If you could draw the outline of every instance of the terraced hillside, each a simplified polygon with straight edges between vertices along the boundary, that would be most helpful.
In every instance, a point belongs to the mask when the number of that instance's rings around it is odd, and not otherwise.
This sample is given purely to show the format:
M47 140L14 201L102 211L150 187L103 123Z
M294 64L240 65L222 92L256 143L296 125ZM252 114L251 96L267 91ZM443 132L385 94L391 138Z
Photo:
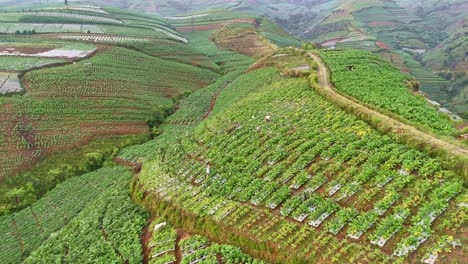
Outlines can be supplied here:
M210 58L185 43L185 38L179 35L171 37L157 31L163 27L172 28L162 18L144 15L135 15L122 10L111 9L113 13L100 9L104 15L94 10L56 9L52 12L48 7L32 11L35 15L29 18L38 23L45 18L53 17L55 21L44 21L50 27L58 23L73 23L78 26L85 25L83 21L67 21L68 17L78 16L85 20L92 14L101 19L88 21L89 25L100 27L104 18L120 20L124 31L110 34L80 33L65 34L61 31L48 30L43 34L24 33L0 35L0 74L1 78L0 97L1 120L0 125L0 151L3 157L0 161L1 201L3 214L14 208L21 208L42 195L67 175L80 174L93 167L102 165L102 161L119 147L142 141L148 138L152 127L161 122L162 118L173 111L174 99L209 84L219 76L220 68ZM9 12L1 14L0 18L12 20L3 26L17 26L26 14ZM17 203L6 195L11 188L19 188L31 198ZM137 37L132 34L145 26L164 37L145 33L145 37ZM51 173L57 167L57 163L64 163L65 172ZM64 150L69 150L65 156L53 154ZM33 171L25 172L39 162ZM28 26L33 26L33 21L27 21ZM34 188L24 189L29 183ZM171 78L175 73L179 78ZM56 16L49 12L61 14ZM41 161L52 155L50 159Z
M107 1L93 0L99 4L108 4L127 9L162 14L181 31L219 28L233 20L239 19L244 22L252 23L257 18L257 24L264 15L297 36L307 40L321 43L328 47L333 46L363 49L373 51L397 65L402 71L409 72L422 84L422 90L434 101L462 116L466 115L463 104L465 97L463 63L456 60L457 56L450 51L440 49L440 45L456 45L460 34L459 29L465 27L466 3L461 0L452 0L434 1L430 0L410 1L402 0L396 1L386 0L346 1L342 0L272 1L257 0L222 1L200 0L188 1L169 1L139 0L130 2L126 1ZM272 39L275 44L282 46L297 45L297 42L287 35L279 35L263 32L266 37ZM447 63L442 70L434 61ZM288 43L280 42L289 39Z
M411 77L403 73L377 56L365 51L338 50L334 51L322 51L320 53L331 70L332 81L338 89L344 93L353 97L364 103L376 106L381 109L390 112L399 116L418 126L425 127L437 132L446 134L455 133L456 130L448 115L440 112L437 107L432 106L424 96L420 94L416 96L417 88L411 86Z
M367 9L370 3L379 16L408 25L419 19L400 11L393 1L290 1L286 3L263 1L212 1L213 9L202 10L206 1L149 1L117 1L112 4L134 10L165 11L164 17L138 14L71 1L68 6L50 1L47 5L25 2L21 8L8 8L3 21L14 24L63 24L122 27L122 31L94 33L50 31L42 34L29 30L0 35L0 88L6 93L0 96L0 174L0 241L0 259L6 263L239 263L466 263L467 151L462 122L451 120L441 107L424 97L413 77L368 51L344 49L328 49L316 44L303 45L272 20L298 5L305 13L308 5L322 8L313 23L320 25L345 21L337 31L347 31L350 47L367 41L381 47L372 50L410 71L417 68L424 72L415 57L392 47L373 35L360 29L375 19ZM260 15L271 8L272 19ZM411 36L405 35L405 41L416 42ZM419 66L407 67L408 60Z
M306 78L281 78L276 68L264 68L250 71L235 80L217 96L213 112L198 125L193 124L178 137L160 137L145 145L132 147L121 156L130 160L144 157L143 171L138 179L145 206L157 212L163 208L170 220L204 235L241 246L245 250L251 250L252 254L273 263L340 263L344 261L361 261L373 263L414 263L431 258L441 259L445 262L462 263L463 232L466 219L466 192L463 186L463 177L449 168L445 162L403 144L390 135L383 135L355 116L345 112L329 102L312 90ZM300 59L281 51L275 55L279 65L284 65L285 56L293 57L286 61L291 63Z
M0 33L26 34L49 33L85 33L114 35L137 36L152 37L166 39L170 39L185 42L186 40L179 35L163 18L155 15L149 15L132 13L122 10L110 8L90 7L84 7L80 5L68 8L61 5L44 5L28 11L21 7L17 8L7 6L2 8L3 13L1 18L2 24L0 28Z
M150 259L150 263L166 263L181 256L180 263L189 263L197 258L211 261L218 258L227 263L262 263L241 252L238 248L229 245L212 243L205 238L170 226L160 218L151 221L145 229L147 237L142 237L142 229L149 220L149 215L139 206L133 204L128 193L128 183L132 175L129 169L119 166L113 166L67 180L31 206L13 215L0 217L0 233L3 243L0 253L3 263L46 263L60 260L69 263L99 262L107 263L112 262L141 263ZM147 250L148 255L143 254L143 249ZM140 239L146 243L140 243Z
M1 236L3 245L0 254L3 263L19 263L27 258L26 263L44 263L57 260L78 263L91 259L103 261L116 261L121 257L135 263L141 260L141 255L131 253L141 251L141 246L139 242L139 232L148 217L147 213L140 207L134 205L127 193L128 182L132 175L129 169L115 166L102 169L64 182L30 207L12 215L0 217ZM86 230L82 228L86 225Z

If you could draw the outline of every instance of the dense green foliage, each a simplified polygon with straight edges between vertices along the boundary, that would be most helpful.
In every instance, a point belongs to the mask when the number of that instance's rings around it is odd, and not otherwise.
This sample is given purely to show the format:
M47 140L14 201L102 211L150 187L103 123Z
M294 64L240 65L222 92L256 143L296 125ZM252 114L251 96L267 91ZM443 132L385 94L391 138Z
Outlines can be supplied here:
M400 72L382 59L365 51L347 50L340 50L338 51L321 51L319 53L331 70L331 78L337 89L343 93L353 97L362 102L394 114L417 125L430 128L435 131L446 134L456 131L448 117L441 113L438 113L436 109L430 106L422 96L416 96L406 87L404 82L409 80L409 76ZM349 71L348 66L354 68Z
M93 33L151 37L164 38L184 42L186 41L162 18L154 15L143 15L117 9L110 8L108 12L98 8L81 7L71 8L59 7L48 9L45 5L44 8L26 12L24 9L2 14L2 18L3 22L0 26L0 32L7 33L27 34L42 33Z
M157 218L150 223L148 230L151 230L151 237L148 243L149 253L149 263L154 264L162 264L170 262L175 262L177 253L181 255L180 263L219 263L218 260L222 258L222 263L241 264L260 264L264 262L256 260L244 253L238 248L230 245L222 244L213 244L205 237L198 235L190 235L180 229L177 231L163 218Z
M146 135L136 136L121 136L100 138L91 141L87 144L65 152L57 152L52 154L45 159L39 162L26 171L7 178L6 182L0 186L1 200L1 214L8 214L12 211L26 207L30 205L59 183L75 176L89 172L111 163L121 148L135 144L140 144L149 139ZM11 189L21 190L15 197L7 196Z
M96 56L67 66L43 69L26 73L23 79L29 89L28 96L4 98L0 103L2 120L0 127L0 151L6 155L1 159L0 177L5 177L24 163L30 164L38 158L60 149L69 148L71 144L81 145L96 137L139 134L148 134L149 126L154 126L161 122L165 116L173 111L173 98L209 84L218 74L189 65L162 60L142 53L118 47L110 47L100 51ZM20 180L11 179L5 182L7 187L20 187L32 180L30 176ZM173 74L180 77L172 78ZM38 191L43 189L35 186ZM6 194L2 192L2 197Z
M279 73L278 69L274 68L266 68L264 69L260 69L250 73L239 76L224 92L219 95L217 99L217 103L213 109L213 113L216 113L228 107L234 103L238 101L250 93L254 91L263 86L270 84L279 78L278 73Z
M168 117L166 121L171 123L190 122L199 121L206 115L207 115L213 101L217 95L225 89L232 89L230 82L237 78L243 72L239 71L232 71L223 76L219 78L212 84L196 91L187 98L182 100L179 106L179 110L172 115ZM236 94L238 91L237 87L234 87Z
M256 35L261 42L269 41L281 47L301 44L271 20L235 11L210 11L193 16L168 18L134 13L112 8L84 7L63 9L53 3L43 12L8 12L0 25L0 32L71 32L66 34L36 34L29 36L7 36L0 47L25 47L98 49L92 57L64 66L29 71L20 75L27 92L25 96L0 96L0 153L5 153L0 162L0 213L18 212L0 217L1 263L143 263L145 258L150 263L265 263L252 257L275 263L396 263L419 262L435 255L450 263L457 263L460 254L449 252L465 250L463 233L467 217L467 194L459 175L450 170L453 164L406 145L390 132L384 135L362 120L362 116L347 112L318 94L316 87L315 64L305 59L305 50L283 49L251 66L255 59L219 47L237 50L235 46L223 45L217 40L236 42L235 37ZM446 135L455 134L453 124L424 98L406 87L412 78L370 53L350 50L320 50L320 54L330 67L332 80L340 92L412 125ZM319 40L343 37L343 46L368 45L378 50L374 42L381 38L393 45L419 45L413 34L394 35L378 32L375 39L359 29L382 19L392 21L396 17L408 23L418 19L401 12L390 0L349 1L317 27L306 27ZM46 60L3 56L4 64L14 70L24 70ZM153 7L148 2L134 1L132 8L169 9L176 5L183 9L188 3L164 1ZM259 8L249 8L255 0L221 4L241 10L268 10L258 1ZM271 3L272 13L294 8L292 3ZM167 21L184 31L196 30L181 36ZM132 201L145 206L154 218L148 222L149 214ZM132 166L134 174L127 168L115 166L114 162ZM332 1L318 1L322 11ZM290 16L291 23L297 22L297 16ZM51 37L68 39L49 41ZM145 144L131 145L149 139ZM421 76L426 73L418 65ZM127 1L115 1L127 6ZM413 80L410 88L418 86ZM370 2L377 7L367 8Z
M140 236L140 232L148 217L146 212L140 207L133 204L128 194L127 187L124 180L120 185L102 192L93 202L83 210L64 228L55 234L28 257L24 263L50 263L55 262L80 263L142 263Z
M204 54L197 51L192 47L192 42L188 45L167 40L154 40L156 41L144 42L132 42L126 45L128 46L150 55L164 59L178 62L213 70L219 70L219 66L216 64Z
M60 230L66 225L70 223L75 222L74 218L85 208L89 211L95 211L97 203L96 199L107 204L112 200L115 204L113 210L123 209L125 204L131 202L126 191L131 174L128 169L121 167L107 167L100 170L70 179L59 185L30 207L26 208L15 214L0 217L0 234L2 245L0 252L0 257L3 263L18 263L44 243L48 244L50 235ZM78 232L72 235L70 232L71 237L77 237ZM106 194L114 194L114 202L112 197ZM86 247L90 245L86 243L82 243ZM114 221L118 221L117 214Z

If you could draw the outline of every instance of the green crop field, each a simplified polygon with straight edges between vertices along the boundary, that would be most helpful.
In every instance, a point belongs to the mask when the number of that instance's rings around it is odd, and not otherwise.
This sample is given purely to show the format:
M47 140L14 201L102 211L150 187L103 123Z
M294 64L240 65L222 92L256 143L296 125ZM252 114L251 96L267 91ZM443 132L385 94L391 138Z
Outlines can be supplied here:
M293 37L292 37L290 33L289 33L279 26L270 20L268 19L263 19L260 26L261 32L261 34L271 41L273 43L279 46L279 47L296 46L300 46L301 42Z
M54 151L85 143L96 137L119 135L148 134L148 126L160 112L171 107L174 103L169 99L209 84L218 74L189 65L162 60L142 53L118 47L106 47L99 50L97 54L91 58L66 66L43 69L26 73L21 80L27 91L27 97L7 97L1 99L2 114L0 149L7 154L1 160L1 177L5 178L24 164L29 164ZM29 182L28 178L9 182L7 186L20 186ZM177 79L169 78L174 74L180 75Z
M80 232L72 229L91 214L95 217L100 213L104 216L108 202L114 203L110 208L107 214L111 221L106 225L115 224L115 230L107 230L110 232L115 231L115 235L127 230L118 230L119 220L124 221L129 219L124 217L140 217L145 216L139 208L132 212L129 207L133 207L127 193L127 183L131 176L130 170L120 167L109 167L65 181L31 206L13 215L4 216L0 217L1 236L3 245L0 254L3 263L18 263L26 258L32 253L31 257L25 262L36 263L40 260L46 261L42 252L53 249L55 244L67 234L74 234L76 241L87 247L92 241L84 242L85 236L79 236ZM76 255L85 253L82 248L70 248ZM122 246L128 246L122 241L114 241L122 244ZM124 209L126 216L120 215ZM102 246L105 246L106 242L102 240ZM88 258L92 250L88 249ZM136 225L145 223L140 221ZM49 255L52 261L53 256Z
M138 36L152 37L186 42L186 40L160 17L153 15L142 15L112 8L109 8L96 13L96 10L84 8L73 9L45 8L32 12L24 11L24 9L12 10L5 11L0 18L1 23L0 30L1 33L32 35L39 33L97 33L115 35Z
M437 132L448 133L454 132L455 130L448 117L440 113L434 108L428 104L424 98L413 95L411 90L403 84L411 78L407 75L402 73L382 59L365 51L342 50L338 51L320 52L320 54L328 65L331 71L331 78L338 90L363 102L377 107L395 114L413 123L432 129ZM354 68L349 71L348 66Z
M251 65L254 61L254 59L238 53L227 50L222 49L218 49L214 43L209 39L212 32L211 30L205 30L207 31L192 32L184 34L190 41L192 46L199 52L206 55L213 61L220 66L223 71L227 72L236 70L240 67L247 67Z
M78 1L46 0L0 0L0 223L0 263L148 263L152 264L375 263L390 264L437 263L466 264L468 207L467 178L467 123L454 112L466 109L464 48L466 5L462 0L348 0L297 1L151 0L100 0Z

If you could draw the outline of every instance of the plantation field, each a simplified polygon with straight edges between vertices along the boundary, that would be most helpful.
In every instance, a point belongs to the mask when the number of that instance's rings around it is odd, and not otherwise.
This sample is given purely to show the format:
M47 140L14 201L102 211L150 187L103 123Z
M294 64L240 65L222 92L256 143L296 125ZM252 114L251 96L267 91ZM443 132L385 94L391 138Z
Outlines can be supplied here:
M206 55L213 61L218 64L223 72L228 72L236 70L243 67L247 68L249 66L254 62L254 59L244 55L231 51L223 49L217 47L210 39L210 35L212 34L213 30L207 30L203 31L185 33L184 35L190 42L192 47L199 52Z
M216 72L220 70L220 67L210 58L206 55L196 49L192 43L189 43L189 45L167 40L153 40L149 42L132 42L125 44L130 47L138 50L144 53L161 58L167 60L178 62L211 70Z
M179 31L192 31L192 29L197 30L201 29L202 30L218 28L227 23L243 21L254 23L256 16L252 14L245 13L233 11L213 11L191 16L185 16L181 18L177 17L168 17L168 22L172 25Z
M64 59L49 59L33 57L0 56L0 70L15 71L23 71L28 69L33 68L39 67L52 64L63 63L67 61Z
M101 46L96 56L67 66L42 69L26 73L22 79L28 96L3 98L0 102L1 107L0 140L0 152L5 153L0 162L0 176L7 186L15 186L15 181L5 181L6 177L19 172L19 168L27 169L36 161L56 151L69 149L84 144L97 137L125 135L145 135L158 117L169 111L173 106L172 98L205 86L218 76L216 73L189 65L167 61L138 52L123 48ZM180 77L176 79L172 78L174 74Z
M411 77L402 73L382 59L365 51L339 50L341 51L324 51L320 52L320 56L324 59L331 71L331 79L339 91L345 94L353 97L365 103L397 115L417 125L429 128L435 131L447 134L455 131L454 127L447 116L437 112L437 109L429 105L423 97L413 95L410 89L403 84ZM352 70L348 70L348 66L352 66Z
M466 218L466 207L456 205L467 199L460 178L443 168L443 164L421 152L404 146L388 136L382 136L363 122L326 101L312 90L305 79L285 79L261 86L254 86L258 71L243 75L244 86L256 87L242 99L232 99L232 104L218 103L223 110L216 112L196 127L191 135L168 145L164 153L165 159L161 159L162 152L156 153L153 161L145 163L139 180L145 191L150 191L151 201L162 203L167 199L194 216L214 220L219 229L209 235L228 241L230 236L221 230L229 230L238 236L247 236L257 242L249 248L268 261L285 263L293 261L339 263L343 261L360 261L386 263L418 262L436 251L439 258L456 258L456 254L442 253L442 249L450 249L459 252L460 229ZM211 168L210 174L204 173L208 162ZM263 121L268 114L271 121ZM286 252L295 251L294 257ZM278 74L272 71L269 78Z
M34 68L38 68L49 65L60 65L73 60L81 59L91 55L97 48L91 44L76 43L67 41L61 41L41 39L35 39L22 36L2 36L0 39L0 70L3 70L12 72L23 71Z
M85 2L51 0L39 3L29 0L14 5L12 0L0 0L0 67L0 263L137 263L182 264L213 263L257 264L270 263L380 263L384 264L429 263L466 263L468 197L464 147L463 122L451 121L455 116L442 107L452 102L442 94L449 91L452 80L463 77L442 70L437 75L424 70L424 55L444 37L436 25L425 24L426 5L411 12L397 5L403 0L301 1L155 1L93 0ZM305 45L283 28L314 42ZM436 94L439 89L441 98L425 97L425 93ZM98 3L127 9L93 6ZM463 108L462 92L456 101ZM155 15L126 11L144 10Z
M254 60L246 56L229 51L218 49L209 39L210 31L193 33L188 36L191 44L196 50L212 59L221 69L226 74L219 78L212 84L196 91L180 101L174 114L170 115L158 129L159 135L153 140L143 144L127 147L120 151L119 158L126 160L147 160L163 153L172 143L180 140L184 137L189 136L194 127L204 119L210 116L213 111L218 111L220 105L227 105L244 96L251 90L262 84L269 81L269 75L265 74L259 77L259 81L253 86L246 86L243 81L234 82L249 66Z
M131 204L127 189L131 174L128 169L121 167L108 167L92 173L70 179L59 185L30 207L22 210L15 214L0 217L0 236L2 240L2 246L0 254L3 263L19 263L29 256L25 263L34 263L46 261L46 256L42 253L53 249L56 253L58 248L56 244L67 235L72 240L62 244L62 246L68 245L68 249L71 254L62 260L73 261L79 261L79 258L97 257L92 255L107 252L107 257L115 255L111 245L102 237L101 228L92 229L93 225L87 225L88 229L77 232L78 224L83 227L83 221L88 220L92 221L92 217L103 216L102 227L106 229L115 248L129 248L133 245L137 251L140 245L137 229L132 235L127 229L128 224L122 224L128 221L133 221L132 225L141 228L145 221L146 214L142 210ZM123 241L117 237L123 235L136 240ZM53 254L48 254L47 258L51 260L57 257ZM93 243L93 248L87 248ZM114 256L115 260L119 256Z
M257 30L255 26L250 23L234 23L232 24L226 25L212 32L210 39L219 47L229 50L252 57L259 58L272 54L276 48L269 41L265 40Z
M227 88L232 89L230 86L230 82L239 76L243 72L240 70L238 71L233 71L219 78L212 84L196 91L187 98L182 100L180 103L178 111L177 111L166 119L166 123L181 124L190 124L195 122L200 121L208 115L213 101L217 95Z
M301 45L300 41L293 37L292 37L290 33L286 31L275 23L268 19L263 19L260 25L260 30L261 34L271 41L274 44L280 47L295 46L297 47Z

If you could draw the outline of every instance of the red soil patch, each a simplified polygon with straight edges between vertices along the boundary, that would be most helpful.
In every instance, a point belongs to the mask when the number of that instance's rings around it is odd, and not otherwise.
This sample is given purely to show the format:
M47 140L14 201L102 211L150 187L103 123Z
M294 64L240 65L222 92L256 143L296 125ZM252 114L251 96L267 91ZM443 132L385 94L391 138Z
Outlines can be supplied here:
M466 128L468 128L468 122L463 122L463 123L458 125L457 128L458 130L462 130Z
M192 236L191 234L186 231L182 229L178 229L176 230L177 236L175 246L175 250L176 262L174 263L181 263L182 257L182 252L180 248L180 241L184 240Z
M118 157L113 159L114 162L120 165L129 167L133 168L135 174L139 173L141 171L142 165L142 164L135 161L131 161L126 159L120 158L119 159Z
M389 50L393 49L392 46L389 45L381 41L377 41L376 44L377 46L383 49L385 49Z
M221 28L224 25L220 24L211 24L213 25L208 25L188 27L177 27L176 30L180 32L184 32L199 31L209 30Z

